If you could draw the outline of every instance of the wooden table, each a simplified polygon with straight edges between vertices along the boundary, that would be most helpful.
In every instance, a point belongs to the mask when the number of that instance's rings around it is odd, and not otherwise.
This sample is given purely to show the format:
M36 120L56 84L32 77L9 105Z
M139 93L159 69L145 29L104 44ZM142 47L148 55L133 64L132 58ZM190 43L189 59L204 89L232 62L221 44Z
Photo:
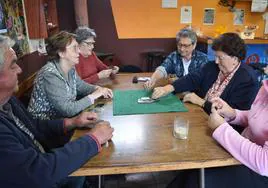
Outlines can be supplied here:
M185 104L189 111L188 112L168 113L117 116L113 116L112 107L112 102L108 102L103 108L101 112L100 118L104 120L108 120L115 129L113 138L108 147L103 147L102 151L96 156L91 159L82 167L72 174L74 176L84 176L144 172L163 171L183 169L201 168L225 166L238 164L240 163L236 160L217 143L211 136L211 132L207 125L208 116L201 108L191 104ZM118 77L107 85L114 89L139 89L143 88L142 83L132 84L132 79L134 75L141 76L149 76L145 73L141 74L121 74L116 76ZM180 140L173 137L172 133L173 121L176 116L180 116L190 121L188 140ZM85 133L82 131L76 131L75 138Z

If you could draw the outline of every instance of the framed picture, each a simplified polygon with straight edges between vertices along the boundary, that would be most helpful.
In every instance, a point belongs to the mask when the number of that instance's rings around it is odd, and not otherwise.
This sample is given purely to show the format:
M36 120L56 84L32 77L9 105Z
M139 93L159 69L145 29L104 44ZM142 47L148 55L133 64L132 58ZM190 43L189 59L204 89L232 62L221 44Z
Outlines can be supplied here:
M182 6L181 9L180 23L183 24L191 24L192 22L192 6Z
M244 23L244 19L245 13L243 12L246 12L242 9L236 9L233 13L234 15L233 20L233 24L236 25L243 25Z
M213 25L215 20L215 9L213 8L206 8L204 9L204 13L203 24L206 25Z

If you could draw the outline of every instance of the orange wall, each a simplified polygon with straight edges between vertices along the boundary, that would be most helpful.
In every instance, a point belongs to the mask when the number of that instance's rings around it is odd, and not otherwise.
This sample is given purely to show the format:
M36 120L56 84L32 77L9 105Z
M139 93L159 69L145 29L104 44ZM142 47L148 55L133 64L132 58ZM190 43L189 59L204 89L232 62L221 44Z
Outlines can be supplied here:
M115 21L118 36L120 39L137 38L174 38L178 30L179 30L185 26L185 24L180 24L180 6L192 6L192 26L200 29L205 35L214 36L215 32L215 29L222 25L227 27L227 31L233 32L237 30L237 29L242 30L245 25L259 25L259 28L256 33L256 37L263 37L264 29L264 21L262 17L263 13L254 13L250 12L251 2L237 2L235 8L240 8L245 10L245 14L244 25L240 26L233 26L233 13L229 12L228 8L219 6L218 4L218 0L178 0L178 8L174 9L161 9L161 0L111 0L112 9ZM203 16L204 8L215 8L215 21L213 26L203 25Z

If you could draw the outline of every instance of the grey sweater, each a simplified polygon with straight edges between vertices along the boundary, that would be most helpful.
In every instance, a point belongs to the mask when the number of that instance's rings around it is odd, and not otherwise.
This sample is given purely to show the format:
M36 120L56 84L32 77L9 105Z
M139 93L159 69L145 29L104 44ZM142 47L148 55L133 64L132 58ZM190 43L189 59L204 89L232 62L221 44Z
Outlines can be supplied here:
M56 119L66 117L71 117L77 114L92 104L90 99L86 96L96 90L96 86L87 83L80 79L75 70L75 68L71 69L68 74L68 79L64 77L62 70L60 67L58 62L54 61L55 62L48 62L45 66L41 68L35 80L33 90L28 108L28 111L32 114L34 118L43 119Z

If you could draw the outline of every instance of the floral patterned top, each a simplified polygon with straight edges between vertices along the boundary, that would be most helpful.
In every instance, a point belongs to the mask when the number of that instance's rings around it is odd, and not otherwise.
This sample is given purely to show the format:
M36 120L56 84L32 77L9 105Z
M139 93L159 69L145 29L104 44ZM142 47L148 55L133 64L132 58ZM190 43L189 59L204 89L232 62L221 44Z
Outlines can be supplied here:
M95 91L96 87L85 82L78 76L74 68L71 69L68 74L68 78L65 78L61 68L58 62L54 61L52 62L48 62L45 66L41 68L35 80L33 90L28 108L28 111L32 114L34 118L43 119L57 119L65 117L70 117L74 116L92 104L91 101L87 95Z
M184 69L182 57L178 51L175 51L171 53L157 69L157 70L161 71L165 78L166 77L169 75L167 74L177 74L175 75L179 78L183 76L184 74ZM188 71L190 73L192 73L200 69L202 65L208 62L208 60L207 55L199 51L195 50L194 50L192 55L191 62L189 66Z
M205 97L205 100L211 101L211 99L218 97L220 97L222 93L226 87L229 83L232 78L239 67L240 64L236 65L238 66L227 76L224 76L222 72L220 71L218 75L217 79L210 89L208 91Z

